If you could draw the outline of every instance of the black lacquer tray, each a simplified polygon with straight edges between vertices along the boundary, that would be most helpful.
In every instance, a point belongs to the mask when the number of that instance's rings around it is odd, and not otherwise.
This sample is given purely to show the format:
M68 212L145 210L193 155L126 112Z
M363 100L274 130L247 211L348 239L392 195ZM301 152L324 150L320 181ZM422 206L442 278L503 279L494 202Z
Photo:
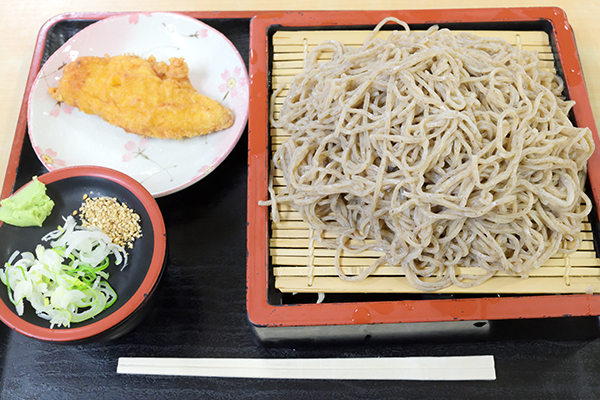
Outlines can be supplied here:
M5 399L143 399L214 399L353 398L372 399L470 397L503 398L597 398L600 394L600 347L598 318L584 318L502 321L478 331L476 335L457 332L413 334L401 342L391 339L364 338L360 341L322 341L324 337L304 338L300 341L265 343L255 337L246 312L246 259L247 135L246 131L235 149L223 163L207 177L187 189L157 200L163 214L169 239L167 266L155 307L138 327L126 335L110 342L71 346L43 342L28 338L0 324L0 398ZM466 382L279 380L120 375L116 371L118 357L272 357L276 358L449 356L493 354L498 378L491 382ZM41 63L71 36L89 24L113 14L85 14L71 13L52 18L40 31L25 98ZM2 196L45 170L33 152L26 133L25 103L18 124ZM248 64L250 21L255 12L188 12L222 32L234 43Z

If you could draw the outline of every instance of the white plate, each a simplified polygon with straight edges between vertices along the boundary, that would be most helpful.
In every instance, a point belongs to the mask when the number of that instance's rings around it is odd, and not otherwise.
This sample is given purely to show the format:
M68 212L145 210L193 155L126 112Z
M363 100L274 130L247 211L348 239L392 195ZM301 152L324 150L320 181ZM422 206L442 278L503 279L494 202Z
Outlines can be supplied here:
M92 24L75 35L56 51L43 66L34 83L29 100L28 120L29 136L37 156L48 170L77 165L96 165L116 169L136 179L156 198L185 188L205 177L225 159L237 143L246 125L249 99L247 70L241 56L231 42L217 30L197 20L184 15L169 13L131 13L108 18ZM111 125L97 116L85 114L77 109L57 102L49 95L48 88L57 86L63 66L81 56L113 56L127 53L146 58L153 54L157 60L167 62L172 57L183 57L188 65L191 83L201 93L217 100L234 112L235 125L225 130L189 139L171 140L141 137Z

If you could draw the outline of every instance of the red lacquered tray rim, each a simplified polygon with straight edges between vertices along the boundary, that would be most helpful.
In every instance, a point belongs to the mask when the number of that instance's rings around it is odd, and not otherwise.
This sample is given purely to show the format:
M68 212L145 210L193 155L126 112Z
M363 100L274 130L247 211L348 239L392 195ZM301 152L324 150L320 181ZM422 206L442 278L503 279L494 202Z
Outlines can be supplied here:
M268 303L269 278L268 229L269 224L268 207L257 206L259 201L268 199L267 189L269 156L268 129L269 30L273 27L299 27L374 25L386 16L394 16L410 24L505 22L533 22L543 20L551 24L570 97L577 102L573 110L578 126L588 126L592 131L596 149L588 163L588 175L596 207L600 206L600 145L572 30L563 9L553 7L530 7L524 8L451 9L443 10L286 12L260 14L252 19L250 30L250 105L248 171L248 204L247 309L250 322L258 327L280 327L365 324L381 324L541 318L575 316L600 316L600 295L586 294L564 295L527 295L511 297L488 297L461 299L423 300L275 305Z

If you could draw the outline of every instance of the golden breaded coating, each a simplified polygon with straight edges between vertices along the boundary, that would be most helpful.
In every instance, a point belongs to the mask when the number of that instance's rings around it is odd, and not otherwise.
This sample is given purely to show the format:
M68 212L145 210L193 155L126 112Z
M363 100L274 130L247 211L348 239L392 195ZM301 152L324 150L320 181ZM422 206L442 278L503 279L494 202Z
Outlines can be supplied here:
M121 55L112 57L81 57L65 66L57 88L49 88L50 95L56 100L78 108L85 113L98 115L104 120L129 132L148 137L175 139L203 135L230 127L234 121L233 112L218 102L197 92L190 82L188 75L189 68L182 58L171 58L168 64L164 62L157 62L152 55L147 60L133 55Z

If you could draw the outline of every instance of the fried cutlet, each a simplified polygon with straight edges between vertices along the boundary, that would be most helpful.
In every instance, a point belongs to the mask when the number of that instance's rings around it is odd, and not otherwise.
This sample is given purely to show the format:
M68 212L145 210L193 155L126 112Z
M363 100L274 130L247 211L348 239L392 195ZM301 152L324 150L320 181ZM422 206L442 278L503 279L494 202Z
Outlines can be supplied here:
M177 139L202 135L228 128L235 122L232 111L214 100L197 92L190 82L188 75L189 68L182 58L170 58L169 63L157 62L152 55L147 60L134 55L121 55L112 57L81 57L65 66L57 88L50 88L50 94L56 100L78 108L85 113L98 115L104 120L129 132L148 137Z

